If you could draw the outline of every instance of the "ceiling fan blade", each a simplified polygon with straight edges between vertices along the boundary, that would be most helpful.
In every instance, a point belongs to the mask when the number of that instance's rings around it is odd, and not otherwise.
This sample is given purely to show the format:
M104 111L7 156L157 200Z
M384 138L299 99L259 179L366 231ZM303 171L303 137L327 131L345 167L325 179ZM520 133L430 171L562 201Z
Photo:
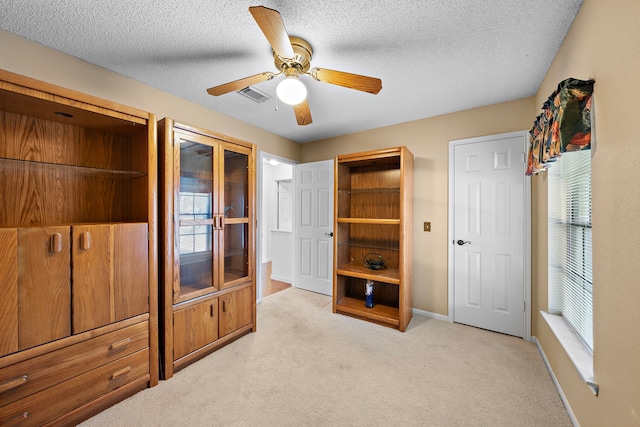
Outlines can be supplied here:
M303 126L307 125L312 123L312 119L308 103L306 99L298 104L294 106L294 110L296 118L298 125Z
M315 79L319 81L341 86L374 94L376 94L382 89L382 83L380 79L361 75L327 69L315 68L308 73Z
M230 92L237 91L241 90L249 86L263 82L269 80L274 77L274 74L270 72L265 72L237 80L217 86L207 89L207 91L210 95L217 96L225 94Z
M287 32L285 28L284 23L280 14L277 10L272 9L261 6L253 6L248 9L269 42L274 52L279 56L283 58L294 58L295 55Z

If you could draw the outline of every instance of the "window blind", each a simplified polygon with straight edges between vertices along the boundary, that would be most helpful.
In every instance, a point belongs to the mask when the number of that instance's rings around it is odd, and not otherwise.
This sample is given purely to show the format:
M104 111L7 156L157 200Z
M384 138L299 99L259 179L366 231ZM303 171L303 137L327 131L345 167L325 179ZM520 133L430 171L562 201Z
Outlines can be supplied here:
M574 152L565 152L549 169L548 181L549 239L549 313L563 316L573 328L592 352L593 350L592 267L591 176L591 150Z

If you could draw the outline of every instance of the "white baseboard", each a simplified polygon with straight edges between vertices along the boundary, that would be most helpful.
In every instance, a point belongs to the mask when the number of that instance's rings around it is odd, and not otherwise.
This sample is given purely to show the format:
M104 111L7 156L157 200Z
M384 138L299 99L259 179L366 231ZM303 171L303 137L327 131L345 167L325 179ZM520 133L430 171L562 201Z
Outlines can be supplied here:
M282 276L276 275L272 273L271 275L271 279L283 282L290 284L292 284L292 280L291 278Z
M418 315L444 321L449 322L449 320L447 316L431 312L413 308L412 310L414 315Z
M580 427L580 426L571 408L552 368L540 344L536 338L532 335L531 340L536 346L557 390L570 419L574 427Z

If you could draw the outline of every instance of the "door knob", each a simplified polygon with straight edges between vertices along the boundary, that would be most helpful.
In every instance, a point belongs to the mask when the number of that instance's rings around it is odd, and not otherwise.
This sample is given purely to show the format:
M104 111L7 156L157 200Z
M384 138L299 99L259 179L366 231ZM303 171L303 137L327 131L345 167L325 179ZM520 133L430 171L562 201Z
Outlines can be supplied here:
M470 244L472 242L468 241L465 241L460 239L459 241L458 239L456 243L460 246L462 246L466 244Z
M332 232L328 233L323 233L326 235L324 236L333 237L334 233Z

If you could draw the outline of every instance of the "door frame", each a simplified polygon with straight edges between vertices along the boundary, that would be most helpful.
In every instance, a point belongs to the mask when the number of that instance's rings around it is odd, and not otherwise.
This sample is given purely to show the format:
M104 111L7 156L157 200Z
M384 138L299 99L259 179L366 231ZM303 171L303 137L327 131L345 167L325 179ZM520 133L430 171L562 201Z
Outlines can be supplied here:
M455 296L454 270L455 264L453 239L455 239L454 220L455 202L454 197L455 183L454 150L456 146L465 144L480 143L488 141L518 137L523 137L523 154L522 173L525 174L526 166L527 143L529 139L529 131L511 132L449 141L448 166L448 271L448 321L454 323ZM530 177L525 177L524 186L524 237L523 241L524 269L524 297L525 301L524 320L525 329L523 335L524 340L531 341L531 181Z
M262 274L262 256L263 252L262 243L262 233L266 231L263 226L265 220L262 215L263 199L263 179L264 169L263 162L268 159L274 159L281 163L288 164L294 166L300 162L286 158L259 150L256 173L257 181L257 209L256 216L257 220L256 233L256 249L255 253L256 277L256 299L259 303L262 299L262 286L265 279ZM295 189L292 195L294 208L293 216L295 221Z

